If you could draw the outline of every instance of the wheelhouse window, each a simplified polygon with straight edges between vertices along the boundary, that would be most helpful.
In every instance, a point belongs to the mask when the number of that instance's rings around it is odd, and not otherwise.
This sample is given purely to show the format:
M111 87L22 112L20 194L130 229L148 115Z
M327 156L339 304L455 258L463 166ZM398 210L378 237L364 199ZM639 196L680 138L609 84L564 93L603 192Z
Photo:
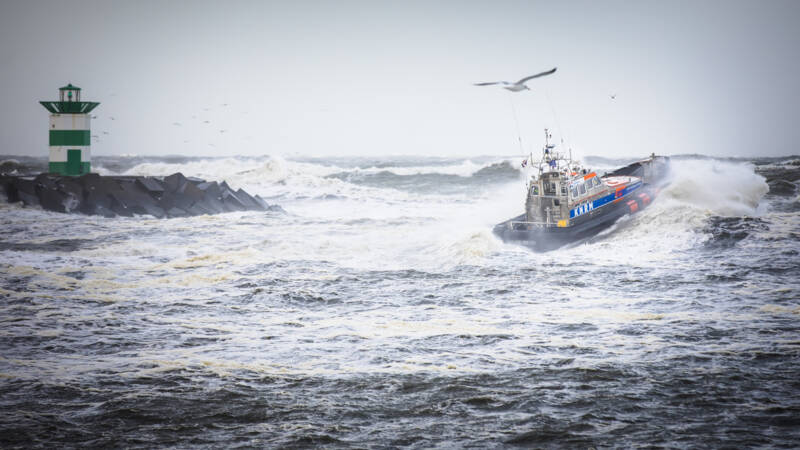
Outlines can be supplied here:
M585 184L579 184L578 189L581 196L585 194L586 194L586 188Z
M572 198L577 198L578 196L578 191L576 186L572 186L570 189L571 194Z

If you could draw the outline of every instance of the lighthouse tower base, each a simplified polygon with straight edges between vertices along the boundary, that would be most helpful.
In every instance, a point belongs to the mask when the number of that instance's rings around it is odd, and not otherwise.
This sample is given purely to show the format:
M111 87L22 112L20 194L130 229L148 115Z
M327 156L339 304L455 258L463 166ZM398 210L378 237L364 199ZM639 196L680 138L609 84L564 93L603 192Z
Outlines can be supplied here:
M64 147L50 148L49 164L48 169L49 173L56 175L79 176L90 173L91 169L91 162L90 151L88 148L82 149L72 149Z

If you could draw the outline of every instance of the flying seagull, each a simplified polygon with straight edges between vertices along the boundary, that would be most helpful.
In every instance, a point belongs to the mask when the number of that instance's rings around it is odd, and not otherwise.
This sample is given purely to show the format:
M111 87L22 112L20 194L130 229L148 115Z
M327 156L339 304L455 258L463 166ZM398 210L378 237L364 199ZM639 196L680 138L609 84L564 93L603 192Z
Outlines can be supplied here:
M547 71L534 75L523 78L518 81L514 83L509 82L505 81L487 82L483 83L476 83L475 86L501 85L501 87L513 92L517 92L525 90L529 90L528 86L524 83L532 79L552 74L558 69L554 68L551 70Z

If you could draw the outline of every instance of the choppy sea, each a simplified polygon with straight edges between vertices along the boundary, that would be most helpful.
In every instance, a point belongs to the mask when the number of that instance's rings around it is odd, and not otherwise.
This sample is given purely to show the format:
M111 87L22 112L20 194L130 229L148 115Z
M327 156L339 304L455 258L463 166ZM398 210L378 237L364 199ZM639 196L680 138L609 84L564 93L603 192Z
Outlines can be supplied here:
M596 237L545 254L503 243L491 234L492 225L523 212L526 176L517 159L507 158L95 157L92 167L101 174L185 175L226 182L281 206L285 212L250 212L172 219L95 217L54 213L0 202L0 448L122 447L133 448L172 447L481 448L800 447L800 158L718 159L697 155L672 158L674 179L649 208ZM34 172L45 168L44 160L3 157L5 169ZM600 172L627 162L588 157L585 162Z

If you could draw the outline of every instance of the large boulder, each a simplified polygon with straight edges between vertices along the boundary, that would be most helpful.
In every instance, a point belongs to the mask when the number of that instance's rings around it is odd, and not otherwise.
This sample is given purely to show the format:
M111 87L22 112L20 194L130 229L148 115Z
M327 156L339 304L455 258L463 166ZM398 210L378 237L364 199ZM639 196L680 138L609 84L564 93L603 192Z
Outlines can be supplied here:
M14 184L16 201L22 201L25 206L39 206L40 204L36 187L37 183L33 179L23 178L18 178Z
M136 184L143 190L156 199L160 198L164 191L165 191L164 186L161 182L154 178L150 177L137 177Z
M42 208L46 210L65 213L70 211L67 208L68 199L70 198L70 194L68 194L56 189L52 189L44 187L40 187L38 191L38 199ZM75 197L71 197L74 201ZM70 210L75 208L73 206Z
M225 189L221 196L222 202L226 210L230 212L237 211L243 211L247 209L246 205L241 201L233 191L229 189Z
M256 210L263 209L259 202L258 202L246 192L241 188L236 191L237 198L244 204L247 210Z
M179 172L166 177L163 179L164 185L164 189L169 192L178 192L188 181L182 173Z

